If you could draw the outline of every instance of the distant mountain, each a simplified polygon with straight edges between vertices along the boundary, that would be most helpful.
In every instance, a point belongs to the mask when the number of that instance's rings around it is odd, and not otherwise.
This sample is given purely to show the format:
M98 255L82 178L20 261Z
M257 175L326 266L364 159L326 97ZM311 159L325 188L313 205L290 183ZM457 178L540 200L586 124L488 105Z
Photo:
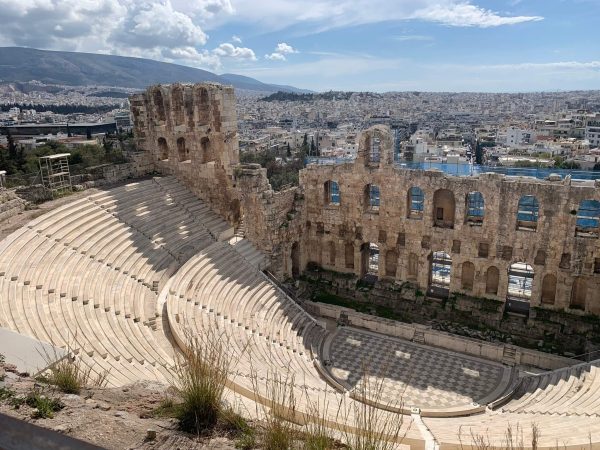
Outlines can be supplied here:
M218 75L205 70L140 58L84 53L42 50L18 47L0 47L0 82L22 82L37 80L46 84L56 84L78 86L94 85L115 86L141 89L153 84L180 82L201 82L206 81L232 85L236 88L264 92L310 92L296 87L265 84L253 78L232 74Z

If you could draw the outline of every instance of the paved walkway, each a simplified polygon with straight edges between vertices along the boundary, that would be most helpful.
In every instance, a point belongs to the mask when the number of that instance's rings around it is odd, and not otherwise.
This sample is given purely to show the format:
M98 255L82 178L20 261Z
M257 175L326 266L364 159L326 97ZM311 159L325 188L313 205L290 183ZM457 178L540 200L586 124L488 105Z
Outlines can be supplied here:
M361 394L365 389L370 392L366 396L378 403L395 407L418 407L424 409L451 409L471 406L473 402L485 404L499 396L509 383L510 369L499 364L456 353L433 348L356 329L345 327L339 329L326 347L324 357L330 360L329 372L345 386ZM364 385L360 382L367 380Z

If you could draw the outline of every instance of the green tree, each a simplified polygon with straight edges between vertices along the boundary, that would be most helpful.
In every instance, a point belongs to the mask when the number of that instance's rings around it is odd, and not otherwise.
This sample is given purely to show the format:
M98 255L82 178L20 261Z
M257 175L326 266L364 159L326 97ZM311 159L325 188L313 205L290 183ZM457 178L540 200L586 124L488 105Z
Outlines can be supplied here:
M314 143L314 138L315 137L311 138L310 153L313 156L318 156L316 150L315 141Z
M289 142L288 141L287 146L286 154L288 158L292 156L291 150Z

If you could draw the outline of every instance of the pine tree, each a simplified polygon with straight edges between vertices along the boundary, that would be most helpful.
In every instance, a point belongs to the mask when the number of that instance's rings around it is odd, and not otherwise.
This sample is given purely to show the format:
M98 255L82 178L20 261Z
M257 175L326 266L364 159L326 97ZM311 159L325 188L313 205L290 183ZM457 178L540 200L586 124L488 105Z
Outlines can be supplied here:
M292 155L290 145L288 141L287 146L287 157L291 157Z
M316 152L316 148L314 140L314 137L312 138L311 139L310 154L314 156L317 156Z

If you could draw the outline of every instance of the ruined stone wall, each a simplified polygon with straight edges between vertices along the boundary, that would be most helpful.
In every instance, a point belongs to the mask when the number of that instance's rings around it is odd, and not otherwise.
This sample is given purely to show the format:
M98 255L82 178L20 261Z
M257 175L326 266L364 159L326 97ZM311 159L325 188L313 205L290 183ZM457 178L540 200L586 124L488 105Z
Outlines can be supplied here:
M459 292L478 297L487 297L503 301L507 299L509 266L517 261L532 265L534 273L530 305L600 314L600 304L600 246L598 236L576 236L576 215L582 200L600 200L600 189L592 182L576 182L569 179L555 182L522 177L508 177L492 173L469 177L455 177L436 171L405 170L391 164L391 141L386 130L378 126L364 134L360 144L359 156L355 163L332 166L311 165L301 172L300 181L305 197L303 214L306 225L302 239L300 264L303 269L310 260L326 268L340 272L350 272L361 276L366 272L364 244L373 243L380 247L378 278L413 282L425 292L430 284L431 257L434 251L444 251L452 257L449 292ZM539 204L539 216L535 229L525 229L517 223L518 200L527 195L535 196ZM481 223L467 221L467 194L480 191L484 200L484 215ZM417 218L410 210L409 189L415 185L424 192L422 216ZM326 187L328 180L339 183L340 205L328 203ZM370 162L371 137L381 135L381 154L378 162ZM380 203L378 208L370 207L366 188L371 184L380 188ZM492 279L497 268L498 284L496 289L488 289L488 275L491 266ZM547 293L542 304L542 280L546 280L545 291L554 291L554 300ZM586 286L582 294L577 294L577 282ZM582 304L573 301L574 294L584 298ZM556 277L556 288L552 289L551 276ZM286 252L286 260L291 260L291 247Z
M329 269L363 276L367 270L369 244L379 246L378 278L392 281L409 282L425 292L431 287L431 266L433 252L445 252L451 257L449 292L506 301L509 290L509 268L516 263L529 264L534 272L528 306L600 314L600 248L597 234L576 235L576 222L581 200L600 200L600 191L594 182L552 181L487 174L470 177L456 177L433 171L404 170L393 165L392 137L387 127L375 126L361 136L358 155L354 163L331 166L310 166L300 172L300 187L275 193L269 184L265 170L256 165L240 165L233 88L210 84L154 86L130 99L138 148L149 154L156 171L176 176L193 192L234 225L243 217L247 237L271 258L271 270L280 278L299 275L310 261ZM535 197L538 208L538 220L517 219L520 199L525 196ZM475 192L483 199L482 216L472 218L467 199ZM414 186L423 196L419 211L409 193ZM339 189L339 203L331 201L334 189Z
M174 84L166 86L159 85L148 88L144 93L135 95L130 98L136 140L138 148L150 154L156 170L162 173L175 175L179 179L196 195L210 204L215 210L232 223L240 218L238 194L233 185L233 166L239 163L237 123L233 88L214 84Z
M0 188L0 222L11 218L19 214L25 209L26 203L24 200L17 196L15 192L11 190Z

